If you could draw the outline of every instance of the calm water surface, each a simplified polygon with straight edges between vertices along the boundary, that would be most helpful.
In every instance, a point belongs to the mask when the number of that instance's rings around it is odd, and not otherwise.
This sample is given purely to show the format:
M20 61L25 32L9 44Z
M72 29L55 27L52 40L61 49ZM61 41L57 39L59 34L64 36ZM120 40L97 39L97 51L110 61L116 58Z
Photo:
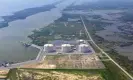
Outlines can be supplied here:
M11 22L10 22L8 27L0 29L0 61L23 61L35 58L37 56L38 50L33 48L26 48L21 45L20 41L27 42L31 41L26 37L31 34L32 30L41 28L42 27L46 26L51 23L58 19L58 18L62 16L62 15L61 11L72 3L75 0L68 0L64 2L55 6L58 8L55 8L50 11L42 12L31 16L26 18L25 20L19 20ZM38 1L36 0L35 0L33 1ZM41 1L43 0L39 0Z
M15 12L18 11L28 8L37 7L44 5L53 3L57 1L61 1L59 0L0 0L0 16L11 15Z

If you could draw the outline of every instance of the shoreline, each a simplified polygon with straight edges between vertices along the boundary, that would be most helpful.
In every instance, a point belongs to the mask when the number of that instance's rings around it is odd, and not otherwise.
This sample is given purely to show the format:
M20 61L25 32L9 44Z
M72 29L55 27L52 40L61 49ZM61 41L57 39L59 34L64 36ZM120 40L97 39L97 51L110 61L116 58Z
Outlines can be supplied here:
M54 8L56 8L56 5L62 3L63 1L64 0L59 0L61 1L58 1L52 4L42 5L44 6L38 7L29 8L22 10L18 11L14 13L12 14L14 15L0 16L1 18L0 19L2 19L0 22L0 28L8 27L10 22L12 22L18 20L23 20L30 16L43 12L49 11Z
M65 7L69 6L72 1L69 0L69 2L70 3L65 3L68 1L66 1L57 5L54 5L58 8L55 8L49 11L44 12L31 16L30 16L24 20L20 20L14 21L9 23L9 27L3 28L0 30L1 35L0 40L1 38L1 43L0 43L1 45L8 44L4 46L7 46L8 52L7 49L6 51L2 45L1 49L1 53L2 52L6 54L0 54L4 57L1 58L1 60L5 60L5 61L10 59L11 60L17 60L15 61L22 59L27 59L25 60L29 59L28 60L30 59L27 57L31 57L34 56L34 54L36 58L36 53L33 53L32 56L29 56L32 54L28 53L24 54L23 50L25 49L20 45L20 43L18 42L22 41L26 42L30 42L31 41L30 38L26 37L35 29L38 29L42 27L42 26L46 26L52 23L56 20L62 16L61 10L62 11ZM18 56L17 58L14 56L9 57L11 58L6 58L6 55L10 55L12 54ZM9 44L15 47L11 47L7 45ZM11 52L10 50L15 51L11 53L9 52ZM53 16L48 16L50 14ZM29 55L25 57L24 57L25 55ZM21 51L20 53L17 51ZM39 21L39 22L36 21L40 20ZM37 54L38 56L38 51ZM54 16L53 14L54 12ZM19 56L20 58L18 58ZM32 57L31 59L33 59ZM60 7L61 6L63 7ZM35 23L36 22L38 23ZM21 57L20 56L21 54Z
M27 64L37 63L43 60L44 57L47 57L45 56L42 57L42 53L43 49L41 46L38 46L34 44L32 44L31 47L39 49L38 55L37 55L35 59L31 60L29 60L21 62L16 63L12 62L14 63L10 63L9 62L9 66L5 66L8 64L8 61L7 64L6 63L2 63L6 65L1 66L0 65L0 70L5 70L6 72L6 70L14 68L23 66ZM0 79L1 79L1 78L0 77Z
M55 6L52 5L46 5L45 7L29 8L29 9L27 9L17 12L10 16L2 16L2 18L4 21L2 21L0 22L0 28L8 27L10 22L12 22L12 21L16 21L16 20L23 20L26 19L27 17L34 15L41 12L50 11L51 9L55 8ZM29 11L33 11L32 13L29 13ZM42 10L39 10L39 8L42 8ZM45 7L49 7L45 9ZM38 11L34 11L34 10L38 10ZM43 8L46 10L43 10ZM27 13L29 13L28 15Z

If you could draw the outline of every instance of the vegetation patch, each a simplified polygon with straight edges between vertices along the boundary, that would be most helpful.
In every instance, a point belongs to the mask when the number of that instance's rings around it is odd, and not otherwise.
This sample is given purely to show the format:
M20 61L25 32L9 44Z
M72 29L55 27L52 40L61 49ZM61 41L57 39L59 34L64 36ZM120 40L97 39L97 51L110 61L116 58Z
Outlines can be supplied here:
M10 76L9 79L12 80L104 80L100 74L101 71L102 73L102 70L96 71L98 70L75 70L77 69L73 70L59 69L54 70L56 69L52 70L43 70L39 69L41 70L37 69L16 69L15 71L15 75L11 75L13 74L9 75L13 77L11 78Z

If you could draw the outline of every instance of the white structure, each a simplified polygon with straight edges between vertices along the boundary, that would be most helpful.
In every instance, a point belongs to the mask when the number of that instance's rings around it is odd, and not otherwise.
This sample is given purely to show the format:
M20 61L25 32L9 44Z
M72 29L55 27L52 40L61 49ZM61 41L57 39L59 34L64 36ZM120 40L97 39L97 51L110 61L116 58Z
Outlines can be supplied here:
M61 51L62 49L62 52L67 53L69 53L72 49L70 44L64 44L60 47L62 47Z
M49 53L54 51L54 45L52 44L45 44L44 47L44 52L48 52Z
M76 41L80 44L86 43L85 42L85 41L81 39L81 40Z
M89 48L90 47L86 44L80 44L78 48L78 51L82 53L85 53L90 51Z

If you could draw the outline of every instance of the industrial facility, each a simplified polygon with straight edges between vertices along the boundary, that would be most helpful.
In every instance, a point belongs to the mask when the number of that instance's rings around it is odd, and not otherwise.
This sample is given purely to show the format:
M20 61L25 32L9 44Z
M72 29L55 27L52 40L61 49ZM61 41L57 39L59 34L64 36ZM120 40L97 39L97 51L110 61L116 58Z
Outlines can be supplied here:
M89 48L89 45L85 44L80 44L78 47L78 51L82 53L92 52L91 51Z
M93 50L93 48L89 45L91 44L89 44L84 40L76 40L70 41L58 40L54 40L56 41L49 42L49 43L44 45L44 51L43 49L44 53L52 55L51 54L53 55L58 54L92 54L96 52Z
M69 44L62 44L61 49L62 53L68 53L72 51L71 45Z
M54 45L52 44L45 44L44 47L44 52L51 53L51 52L55 52L54 47Z

